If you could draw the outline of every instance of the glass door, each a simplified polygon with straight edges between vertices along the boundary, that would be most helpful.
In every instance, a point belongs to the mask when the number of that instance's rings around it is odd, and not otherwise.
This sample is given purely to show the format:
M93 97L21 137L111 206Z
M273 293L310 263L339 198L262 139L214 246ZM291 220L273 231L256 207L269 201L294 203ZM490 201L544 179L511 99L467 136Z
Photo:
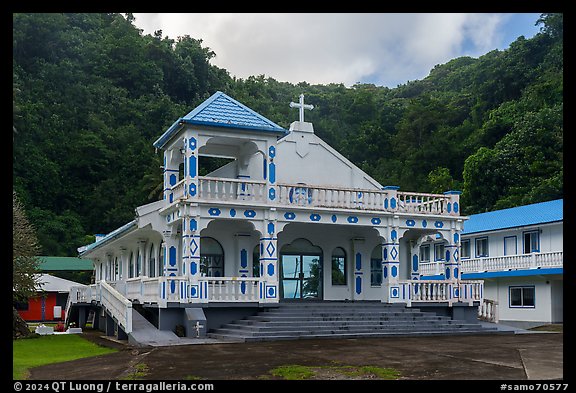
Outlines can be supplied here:
M322 278L321 271L321 257L318 255L288 254L281 255L282 273L282 295L283 299L315 299L320 298L321 290L321 282Z

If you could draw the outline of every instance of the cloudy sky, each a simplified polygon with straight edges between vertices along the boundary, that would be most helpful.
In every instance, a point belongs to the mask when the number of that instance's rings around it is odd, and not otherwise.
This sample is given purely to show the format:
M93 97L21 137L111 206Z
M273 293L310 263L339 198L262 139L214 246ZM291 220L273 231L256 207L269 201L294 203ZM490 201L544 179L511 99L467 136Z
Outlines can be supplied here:
M494 49L505 49L520 35L530 38L539 31L539 26L534 26L540 14L526 13L515 14L485 13L461 14L457 13L439 14L428 13L388 14L369 13L251 14L200 13L190 14L135 13L135 25L147 35L162 29L163 35L174 39L184 35L203 40L203 46L208 47L216 53L210 64L227 69L231 76L244 79L252 75L260 75L295 84L304 81L313 84L344 83L347 87L359 82L391 87L426 77L433 67L460 56L478 57Z

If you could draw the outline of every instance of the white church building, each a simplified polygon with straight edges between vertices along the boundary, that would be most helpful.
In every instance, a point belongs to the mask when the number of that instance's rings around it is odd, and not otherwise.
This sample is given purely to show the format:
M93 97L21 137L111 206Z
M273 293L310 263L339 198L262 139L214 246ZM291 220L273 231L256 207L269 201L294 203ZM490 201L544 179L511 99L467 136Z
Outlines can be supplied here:
M304 121L304 110L313 106L304 104L304 97L289 105L299 109L299 121L294 121L287 130L223 93L217 92L189 113L172 124L153 144L163 155L164 199L135 208L135 219L80 250L80 257L95 261L95 285L78 290L71 298L74 305L98 305L97 313L107 328L131 336L136 306L158 330L173 330L176 325L185 325L187 337L201 336L231 320L289 303L312 304L345 301L353 304L372 303L410 308L429 307L451 317L476 314L484 296L483 280L463 279L461 263L462 230L466 217L461 216L458 190L435 194L402 191L395 186L381 184L357 167L316 135L312 124ZM442 246L442 262L437 267L444 274L437 279L421 280L421 245L432 237ZM205 176L199 176L202 156L228 158L228 163Z

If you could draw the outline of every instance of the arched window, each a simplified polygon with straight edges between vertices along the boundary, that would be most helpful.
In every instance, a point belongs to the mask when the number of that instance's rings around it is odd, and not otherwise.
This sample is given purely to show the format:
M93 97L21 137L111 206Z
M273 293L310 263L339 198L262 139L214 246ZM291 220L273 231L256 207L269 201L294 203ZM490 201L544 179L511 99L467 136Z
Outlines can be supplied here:
M165 244L161 242L158 248L158 275L165 275L164 268L164 262Z
M370 265L371 281L371 286L381 286L382 282L382 245L377 245L373 250L371 256Z
M136 256L136 273L135 275L136 277L141 276L142 272L142 257L143 257L140 251L140 248L138 248Z
M148 263L149 261L148 267L149 265L148 273L149 277L155 277L156 275L156 258L154 252L154 245L152 242L150 246L149 254Z
M129 278L133 278L134 276L134 257L133 252L130 252L129 263Z
M346 268L346 254L343 248L338 247L333 250L331 259L332 263L332 285L347 285Z
M224 254L223 249L219 242L212 238L208 237L202 237L200 240L200 250L201 254L200 263L200 269L202 276L213 277L224 277Z

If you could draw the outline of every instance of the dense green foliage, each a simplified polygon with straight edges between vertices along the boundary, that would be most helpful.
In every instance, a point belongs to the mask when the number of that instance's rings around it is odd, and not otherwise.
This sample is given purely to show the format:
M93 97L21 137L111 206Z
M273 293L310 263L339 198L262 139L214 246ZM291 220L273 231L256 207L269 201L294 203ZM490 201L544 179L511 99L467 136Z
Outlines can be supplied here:
M543 14L537 22L542 31L531 39L520 37L505 51L494 50L478 58L462 57L435 67L425 79L410 82L393 89L361 83L348 88L340 84L317 85L284 83L263 75L240 79L230 76L228 72L209 63L215 54L199 40L186 36L172 39L159 32L147 36L134 26L132 15L106 14L13 14L13 61L14 187L26 207L29 218L36 227L44 255L76 255L76 248L93 240L90 234L106 233L134 218L134 207L157 200L161 187L161 152L155 153L152 143L179 117L184 115L219 89L287 129L298 114L287 105L302 93L316 109L306 114L319 136L384 185L398 185L404 191L441 192L451 189L463 189L462 206L467 214L558 198L563 196L563 20L561 14Z

